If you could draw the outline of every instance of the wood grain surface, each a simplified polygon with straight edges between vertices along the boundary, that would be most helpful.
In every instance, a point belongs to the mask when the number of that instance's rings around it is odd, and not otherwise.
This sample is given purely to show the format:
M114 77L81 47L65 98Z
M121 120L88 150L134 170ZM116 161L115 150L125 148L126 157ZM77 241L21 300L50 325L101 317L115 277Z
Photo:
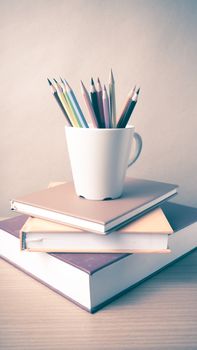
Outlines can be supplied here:
M4 261L0 259L0 279L1 283L0 302L0 350L15 349L21 350L44 349L51 350L74 349L182 349L197 349L197 273L197 250L185 257L134 289L93 315L84 311L38 282L23 273Z

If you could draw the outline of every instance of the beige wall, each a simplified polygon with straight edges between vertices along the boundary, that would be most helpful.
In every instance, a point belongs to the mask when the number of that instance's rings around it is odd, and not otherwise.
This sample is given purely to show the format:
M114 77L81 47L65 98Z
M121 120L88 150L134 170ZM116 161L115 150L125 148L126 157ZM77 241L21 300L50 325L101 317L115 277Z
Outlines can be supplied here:
M64 137L64 120L50 93L46 80L47 77L65 76L80 97L79 79L83 79L87 85L91 76L100 76L101 82L107 82L110 68L114 70L118 103L119 109L129 89L137 82L141 87L141 96L132 121L144 139L143 155L128 174L180 184L180 193L175 200L179 202L197 206L197 164L195 151L197 144L197 77L196 67L197 49L196 43L197 25L197 1L164 1L149 0L139 1L115 1L81 0L77 1L15 0L0 0L0 63L1 92L0 108L1 176L0 215L9 215L9 199L47 186L49 181L71 179L71 175Z

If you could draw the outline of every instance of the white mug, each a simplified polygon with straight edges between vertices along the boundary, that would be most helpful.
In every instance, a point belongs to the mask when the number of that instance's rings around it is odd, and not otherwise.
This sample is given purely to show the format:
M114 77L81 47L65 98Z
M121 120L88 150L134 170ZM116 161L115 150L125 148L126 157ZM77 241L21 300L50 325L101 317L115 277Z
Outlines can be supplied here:
M127 168L135 162L141 153L142 145L142 140L139 134L134 132L134 126L129 126L125 128L113 128L109 129L95 128L81 128L67 127L66 125L65 129L68 151L76 194L90 200L95 200L114 199L120 197L123 191L125 177ZM133 138L135 139L135 151L133 157L129 159Z

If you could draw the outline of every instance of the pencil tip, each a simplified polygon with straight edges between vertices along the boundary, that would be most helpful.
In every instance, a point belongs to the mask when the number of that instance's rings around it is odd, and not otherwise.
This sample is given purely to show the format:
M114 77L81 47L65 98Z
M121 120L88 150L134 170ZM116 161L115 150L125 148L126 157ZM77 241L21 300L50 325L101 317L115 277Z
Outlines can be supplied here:
M80 80L81 88L84 89L85 89L85 87L82 80Z
M97 78L98 83L100 84L100 80L101 79Z
M58 84L57 80L54 78L52 79L54 80L56 84Z
M129 92L128 97L131 98L134 94L136 90L136 84Z
M140 91L140 87L139 87L136 92L137 96L138 95Z
M52 85L52 84L49 78L47 78L47 80L50 86Z
M91 84L94 85L94 81L92 77L91 80Z
M64 84L64 80L60 77L61 82Z
M66 79L64 79L64 83L67 88L71 90L71 88Z
M110 78L111 82L115 83L114 82L114 78L112 69L111 67L110 74Z

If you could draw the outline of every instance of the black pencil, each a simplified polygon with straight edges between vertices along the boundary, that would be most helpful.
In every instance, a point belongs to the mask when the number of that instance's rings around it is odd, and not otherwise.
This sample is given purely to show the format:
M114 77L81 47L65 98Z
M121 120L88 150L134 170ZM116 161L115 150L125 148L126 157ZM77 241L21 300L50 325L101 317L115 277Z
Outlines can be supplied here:
M99 128L103 128L104 126L101 119L99 109L98 99L97 94L94 83L93 78L91 78L91 90L90 92L92 104L95 115L97 120L98 126Z
M97 84L97 95L98 105L99 109L100 117L103 127L105 127L104 111L103 108L102 93L103 93L102 90L101 84L99 79L98 77Z
M56 89L49 79L47 78L49 84L51 88L52 93L55 99L63 113L66 119L67 123L69 126L73 126L69 118L69 117L64 108L59 97Z
M125 128L128 122L135 107L137 102L140 89L140 87L134 94L131 101L130 102L124 115L119 121L117 125L117 128Z

